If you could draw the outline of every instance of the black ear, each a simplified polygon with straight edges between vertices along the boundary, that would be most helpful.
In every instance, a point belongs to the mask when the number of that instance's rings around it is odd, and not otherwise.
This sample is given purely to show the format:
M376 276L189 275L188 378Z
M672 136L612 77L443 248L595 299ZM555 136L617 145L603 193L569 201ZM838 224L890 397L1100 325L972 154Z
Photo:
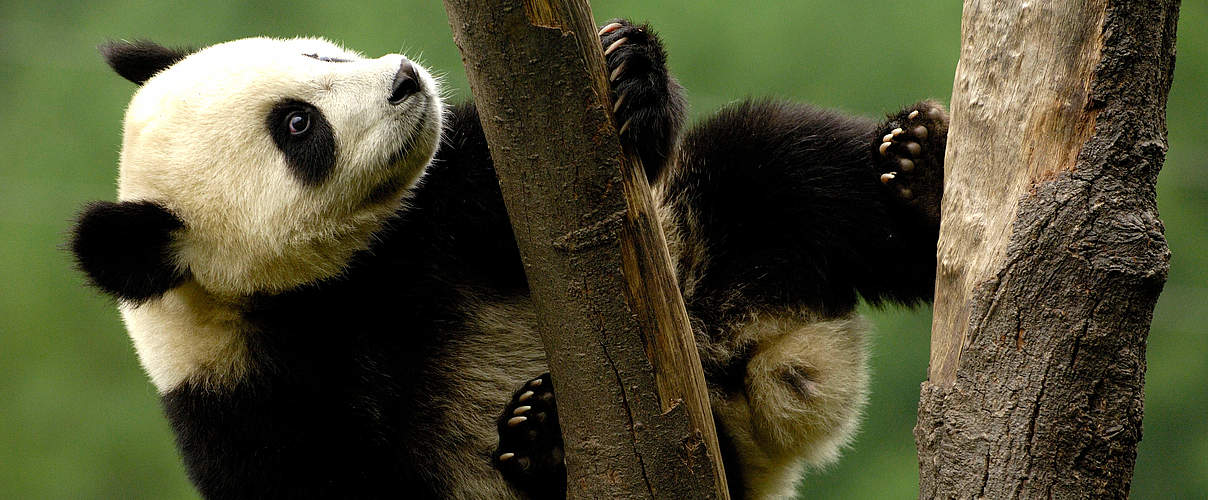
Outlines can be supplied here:
M79 217L73 231L71 248L80 269L86 273L92 283L106 293L117 298L137 303L157 297L182 283L188 276L188 272L177 268L174 262L172 245L175 231L185 228L183 222L162 206L150 201L134 202L95 202L88 205Z
M134 41L110 41L99 46L98 49L106 61L119 75L132 82L141 85L157 73L183 59L194 51L190 49L167 48L151 41L138 40Z

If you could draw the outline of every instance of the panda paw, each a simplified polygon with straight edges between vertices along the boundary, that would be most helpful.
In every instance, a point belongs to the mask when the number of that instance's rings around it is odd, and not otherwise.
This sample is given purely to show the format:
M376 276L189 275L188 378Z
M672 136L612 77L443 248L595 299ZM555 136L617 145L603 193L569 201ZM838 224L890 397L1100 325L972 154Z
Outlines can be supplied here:
M943 185L943 165L948 125L948 114L942 105L933 101L924 101L908 107L891 117L878 130L874 145L874 159L880 181L895 199L919 213L931 224L938 226Z
M665 164L684 119L685 109L680 87L671 77L666 67L666 55L658 36L646 25L636 25L625 19L615 19L600 28L599 35L605 57L608 78L612 91L612 110L620 138L637 152L652 180Z
M546 373L527 382L515 392L498 421L499 445L493 456L494 465L513 486L534 498L565 498L566 473L562 438L550 375Z

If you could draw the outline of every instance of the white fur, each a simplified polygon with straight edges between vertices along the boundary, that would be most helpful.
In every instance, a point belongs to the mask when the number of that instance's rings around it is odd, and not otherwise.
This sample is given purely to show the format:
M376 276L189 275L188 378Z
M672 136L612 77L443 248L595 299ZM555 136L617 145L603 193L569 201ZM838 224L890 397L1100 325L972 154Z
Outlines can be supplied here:
M386 203L364 204L370 192L388 182L411 186L434 155L439 140L442 106L436 81L416 64L424 90L395 107L386 101L402 57L396 54L368 60L322 39L279 39L253 38L219 44L193 54L147 81L134 97L126 114L119 189L120 200L151 200L163 204L186 223L177 247L177 265L188 270L204 288L219 295L240 296L255 292L285 290L339 273L353 252L365 248L373 231L397 208L402 191ZM334 174L317 187L304 185L292 176L284 157L272 140L265 121L274 104L284 99L300 99L317 107L334 128L338 152ZM388 160L407 143L414 146L396 165ZM304 54L348 59L352 62L336 63L319 61Z
M740 467L747 487L746 497L754 499L792 498L806 466L821 466L833 462L855 433L868 395L867 349L864 334L870 327L858 314L824 321L805 313L779 311L760 315L731 332L736 342L756 345L746 371L745 393L715 394L711 403L737 450L740 463L726 465ZM518 298L505 301L479 301L471 296L465 305L467 332L455 337L444 353L449 371L438 375L455 387L451 394L434 394L430 405L447 407L445 428L433 433L433 443L423 444L442 451L428 454L455 478L439 479L469 498L498 497L502 483L482 458L498 445L495 422L519 379L530 377L547 370L536 326L537 318L530 299ZM796 386L786 384L780 375L784 368L805 368L812 382L810 394L802 394Z
M805 465L821 466L837 460L841 448L849 442L858 426L862 409L867 401L867 351L864 334L868 327L865 321L854 314L841 319L819 320L804 314L781 313L758 316L734 333L740 342L754 342L756 347L747 367L744 393L723 395L713 398L713 406L736 447L749 498L791 498ZM803 393L798 386L786 383L782 376L785 369L800 369L809 374L809 390Z
M397 106L388 103L392 82L404 56L393 54L370 60L324 40L251 38L216 45L191 55L147 81L133 98L126 113L119 183L119 200L155 200L185 222L174 243L176 265L193 276L189 283L143 305L122 305L123 317L143 364L159 391L167 391L187 380L220 385L237 379L246 369L246 349L238 317L238 302L251 293L279 291L339 274L353 253L367 247L373 233L398 208L406 190L413 186L435 154L441 130L442 106L438 84L422 67L415 65L423 89ZM266 121L272 106L284 99L304 100L319 109L335 131L337 155L333 174L319 186L305 186L291 174L284 156L271 138ZM391 199L370 204L365 201L372 191L388 182L401 186ZM319 61L307 54L351 60L339 63ZM412 146L400 158L394 155L406 145Z
M244 376L248 367L248 355L246 341L242 334L243 322L236 305L222 302L192 281L165 293L163 297L138 306L123 304L120 309L128 331L133 341L141 363L158 390L164 393L187 381L203 386L218 388L236 382Z

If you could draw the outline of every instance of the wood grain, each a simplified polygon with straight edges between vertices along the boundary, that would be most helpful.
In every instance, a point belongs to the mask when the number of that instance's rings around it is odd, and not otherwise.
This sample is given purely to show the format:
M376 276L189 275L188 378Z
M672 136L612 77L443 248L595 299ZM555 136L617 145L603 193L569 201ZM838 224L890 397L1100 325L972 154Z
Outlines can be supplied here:
M642 166L634 153L623 151L609 113L611 106L603 54L588 5L583 1L514 0L444 0L456 43L461 51L529 281L552 374L567 452L569 498L727 498L727 488L699 358Z
M1165 106L1173 72L1178 0L965 0L962 24L962 50L955 80L947 151L929 380L923 386L916 437L920 456L920 498L1126 497L1141 433L1145 341L1154 305L1167 276L1169 253L1158 218L1154 185L1166 152Z

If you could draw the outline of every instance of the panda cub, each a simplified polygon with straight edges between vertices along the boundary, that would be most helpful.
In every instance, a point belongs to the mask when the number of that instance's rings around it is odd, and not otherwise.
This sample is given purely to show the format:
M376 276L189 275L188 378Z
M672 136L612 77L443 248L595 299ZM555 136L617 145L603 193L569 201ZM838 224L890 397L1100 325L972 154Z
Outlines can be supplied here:
M70 246L91 283L115 299L143 367L158 390L192 483L207 497L365 497L466 498L555 497L564 493L565 477L556 411L525 277L474 104L442 104L439 83L426 69L398 54L371 59L320 39L252 38L186 52L142 41L105 44L101 52L118 74L140 85L125 114L117 202L97 201L82 210ZM685 132L682 90L668 74L662 45L648 28L617 19L601 30L622 136L647 166L705 370L734 498L789 496L805 466L832 462L856 429L867 395L865 324L854 312L858 300L915 304L931 300L947 115L935 102L916 103L879 122L781 101L753 100L729 106Z

